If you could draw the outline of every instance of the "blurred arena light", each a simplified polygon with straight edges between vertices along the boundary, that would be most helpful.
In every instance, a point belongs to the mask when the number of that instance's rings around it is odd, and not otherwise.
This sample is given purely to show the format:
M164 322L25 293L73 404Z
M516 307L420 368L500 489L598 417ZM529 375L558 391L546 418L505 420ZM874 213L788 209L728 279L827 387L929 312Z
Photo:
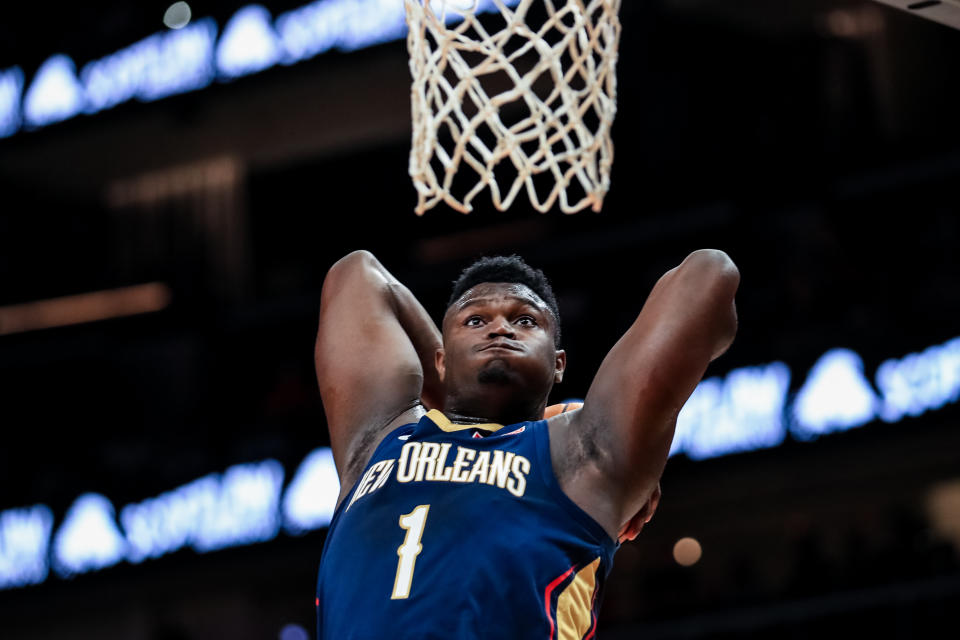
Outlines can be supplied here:
M278 640L309 640L310 636L306 629L299 625L293 623L282 626L278 635Z
M169 287L162 283L148 283L133 286L0 307L0 335L78 324L159 311L167 307L172 299Z
M100 494L88 493L77 498L69 509L54 539L53 548L53 569L63 577L69 577L73 575L114 565L125 557L127 548L126 541L115 523L114 508L110 500Z
M163 22L168 28L176 30L185 27L190 21L192 14L189 6L186 2L180 1L168 6L163 18Z
M690 537L683 537L676 542L673 548L673 556L675 561L682 566L687 567L694 565L702 558L702 547L697 539Z
M18 67L14 67L4 70L0 70L0 138L9 136L16 132L21 123L20 102L24 81L23 71Z
M823 434L863 425L877 417L880 401L864 374L863 361L857 353L847 349L833 349L824 354L815 364L797 395L793 408L793 421L791 428L793 435L802 440L815 438Z
M46 579L48 572L48 548L53 525L53 514L47 506L42 504L25 508L11 509L0 512L0 589L16 587L40 583Z
M937 535L951 542L958 553L960 553L960 479L940 483L932 487L926 497L926 508L932 528Z
M285 494L282 504L284 527L290 535L299 535L329 524L333 515L340 488L339 481L333 459L332 452L329 448L322 448L314 451L305 458L298 469Z
M842 38L866 38L882 34L886 28L886 23L884 15L877 7L870 5L864 5L853 8L840 8L831 10L822 17L821 29L831 35Z
M249 5L237 11L225 26L216 49L216 66L221 78L230 79L259 72L275 65L281 57L281 47L276 33L273 29L271 15L267 9L259 5Z
M36 128L73 117L84 109L84 91L76 76L75 64L71 58L63 54L56 54L47 59L39 68L24 98L23 109L24 122L28 128Z

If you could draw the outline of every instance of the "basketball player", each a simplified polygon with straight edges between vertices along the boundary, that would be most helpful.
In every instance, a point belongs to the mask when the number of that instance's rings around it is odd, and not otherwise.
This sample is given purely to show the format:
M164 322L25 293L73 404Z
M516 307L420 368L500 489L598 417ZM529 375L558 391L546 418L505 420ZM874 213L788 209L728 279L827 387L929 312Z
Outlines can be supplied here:
M581 408L542 420L550 390L564 375L567 354L560 348L560 319L554 295L545 277L516 257L485 258L465 270L456 284L439 331L417 299L368 252L353 252L332 266L324 282L315 355L317 375L342 489L321 560L317 596L319 639L593 638L601 589L619 542L634 538L655 511L660 497L659 485L680 409L712 360L728 349L736 330L735 294L739 271L723 251L700 249L659 279L630 329L612 348L596 373ZM635 293L624 283L622 297L604 304L635 306ZM604 308L595 308L592 322L605 322Z

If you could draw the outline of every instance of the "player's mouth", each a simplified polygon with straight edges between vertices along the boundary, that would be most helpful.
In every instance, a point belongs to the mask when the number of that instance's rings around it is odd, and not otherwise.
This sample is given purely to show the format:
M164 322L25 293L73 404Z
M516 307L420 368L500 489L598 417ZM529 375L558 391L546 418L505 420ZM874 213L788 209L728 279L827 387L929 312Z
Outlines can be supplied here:
M523 350L520 346L508 341L496 341L480 347L477 351L508 351L519 352Z

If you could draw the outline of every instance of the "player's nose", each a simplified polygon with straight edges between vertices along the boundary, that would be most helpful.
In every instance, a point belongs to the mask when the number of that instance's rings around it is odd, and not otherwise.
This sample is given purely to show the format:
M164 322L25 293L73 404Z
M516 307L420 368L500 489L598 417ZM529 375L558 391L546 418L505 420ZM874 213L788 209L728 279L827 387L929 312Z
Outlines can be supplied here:
M504 337L511 339L515 337L514 327L505 317L499 317L490 324L489 329L489 338Z

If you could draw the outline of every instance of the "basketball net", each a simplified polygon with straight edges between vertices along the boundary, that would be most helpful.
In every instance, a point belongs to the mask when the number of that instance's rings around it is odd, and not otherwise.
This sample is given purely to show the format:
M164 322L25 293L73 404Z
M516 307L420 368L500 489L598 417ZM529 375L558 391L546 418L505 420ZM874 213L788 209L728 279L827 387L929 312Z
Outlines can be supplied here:
M494 207L507 211L523 188L537 211L546 212L558 201L563 213L574 213L588 207L599 212L609 187L613 155L611 129L616 112L616 61L621 28L618 15L622 0L412 0L405 0L410 60L413 132L409 171L418 194L418 216L442 202L463 213L470 213L475 196L489 186ZM480 16L483 9L492 15Z

